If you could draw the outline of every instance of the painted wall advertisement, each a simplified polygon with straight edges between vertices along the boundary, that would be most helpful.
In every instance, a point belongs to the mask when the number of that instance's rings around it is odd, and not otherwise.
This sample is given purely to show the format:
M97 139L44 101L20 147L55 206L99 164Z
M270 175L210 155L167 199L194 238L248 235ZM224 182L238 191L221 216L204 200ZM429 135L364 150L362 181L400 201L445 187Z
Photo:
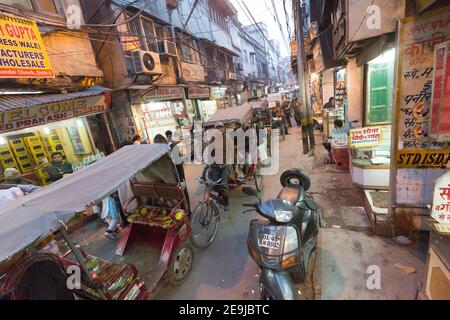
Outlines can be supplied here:
M432 209L431 212L431 216L438 222L444 224L450 224L450 172L448 172L436 180L435 184Z
M356 148L361 148L373 146L381 144L383 139L382 132L382 127L367 127L363 128L354 129L350 130L350 143L351 147Z
M64 120L76 117L91 115L108 111L110 100L109 92L105 94L83 98L68 101L58 102L30 107L26 107L0 112L0 133L8 132Z
M11 15L4 14L0 14L0 78L54 78L54 74L39 31L36 22L32 20L23 18L18 18Z
M430 122L434 60L434 50L435 46L450 39L450 7L429 12L420 16L403 19L400 26L398 84L397 116L398 142L398 149L403 151L397 155L397 167L402 168L410 168L415 166L410 162L405 160L404 154L412 154L413 159L423 158L412 162L422 163L423 167L441 167L441 163L436 163L437 159L435 155L436 150L450 149L450 143L431 138L430 131ZM415 168L421 168L418 164Z

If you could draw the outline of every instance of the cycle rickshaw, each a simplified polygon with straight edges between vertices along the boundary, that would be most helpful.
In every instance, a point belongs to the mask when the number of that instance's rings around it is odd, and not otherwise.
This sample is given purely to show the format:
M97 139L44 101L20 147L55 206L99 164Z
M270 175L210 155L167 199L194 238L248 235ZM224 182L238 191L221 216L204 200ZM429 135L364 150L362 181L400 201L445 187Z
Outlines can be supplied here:
M131 300L152 298L166 280L173 284L181 284L192 268L193 251L188 242L191 231L188 208L180 180L171 158L169 146L156 144L127 146L79 171L0 209L0 296L4 299L86 299ZM103 236L105 229L97 215L90 212L95 204L117 192L128 215L128 224L121 233L120 241L113 241ZM79 285L76 280L72 289L66 286L73 272L78 270L81 276Z

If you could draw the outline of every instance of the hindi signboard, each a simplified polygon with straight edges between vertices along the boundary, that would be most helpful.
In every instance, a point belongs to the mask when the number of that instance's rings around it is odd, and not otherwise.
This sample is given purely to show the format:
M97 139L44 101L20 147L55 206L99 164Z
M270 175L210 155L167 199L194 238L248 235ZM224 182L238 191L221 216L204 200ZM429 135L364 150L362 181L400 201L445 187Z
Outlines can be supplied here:
M435 220L442 224L450 224L450 172L447 172L442 176L435 181L434 193L432 206L431 215Z
M190 99L209 99L211 94L210 89L209 87L189 87L188 90L187 98Z
M383 140L382 129L381 127L365 127L363 128L354 129L350 130L350 146L354 148L363 148L377 145L381 144Z
M172 100L183 99L184 95L184 88L182 87L174 86L172 87L159 87L152 89L149 93L145 94L145 98L153 100L158 100L162 101L167 100Z
M417 151L423 149L450 149L450 143L432 138L430 127L430 112L432 100L432 91L434 60L434 50L435 46L450 39L450 6L438 10L434 10L415 17L409 17L401 21L399 31L398 74L397 89L398 95L396 107L397 121L398 150L404 150ZM397 166L403 168L402 163Z
M55 76L48 57L39 31L36 22L33 20L15 17L11 15L0 13L0 78L54 78Z

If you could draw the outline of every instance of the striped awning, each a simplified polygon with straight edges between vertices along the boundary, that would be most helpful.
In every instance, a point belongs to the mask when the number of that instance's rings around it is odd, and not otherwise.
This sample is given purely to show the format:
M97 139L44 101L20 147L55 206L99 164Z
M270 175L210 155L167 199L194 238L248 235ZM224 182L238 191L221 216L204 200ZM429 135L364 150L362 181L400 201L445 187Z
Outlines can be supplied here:
M0 112L27 107L34 107L42 105L67 101L83 98L100 95L104 94L108 89L100 87L92 87L87 90L78 92L67 93L51 94L22 94L4 95L0 93Z

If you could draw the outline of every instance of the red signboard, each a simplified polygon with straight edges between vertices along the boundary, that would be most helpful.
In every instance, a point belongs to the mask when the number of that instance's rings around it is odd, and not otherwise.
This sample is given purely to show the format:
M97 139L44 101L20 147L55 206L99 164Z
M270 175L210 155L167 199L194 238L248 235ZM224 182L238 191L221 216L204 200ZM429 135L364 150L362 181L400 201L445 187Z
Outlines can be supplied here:
M208 87L189 87L188 90L188 99L209 99L210 97L210 88Z
M184 94L183 90L184 91L183 87L159 87L152 90L147 94L146 93L145 97L148 98L155 100L168 100L183 99Z

